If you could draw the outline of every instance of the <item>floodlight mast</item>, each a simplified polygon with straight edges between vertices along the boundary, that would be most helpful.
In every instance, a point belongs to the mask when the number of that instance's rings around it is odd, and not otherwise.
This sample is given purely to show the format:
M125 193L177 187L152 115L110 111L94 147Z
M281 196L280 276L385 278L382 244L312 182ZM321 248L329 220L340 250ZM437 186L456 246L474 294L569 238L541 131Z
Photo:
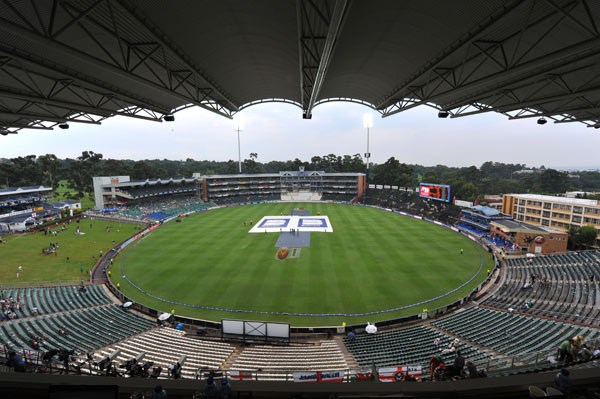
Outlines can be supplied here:
M240 141L240 132L242 131L241 127L241 123L239 120L235 122L235 129L234 129L237 133L238 154L238 166L239 172L241 175L242 171L241 152Z
M363 125L367 130L367 144L365 156L366 160L366 164L367 174L368 174L370 164L369 160L371 155L369 151L370 151L369 147L370 143L370 128L373 127L373 122L372 115L370 114L367 114L363 115Z

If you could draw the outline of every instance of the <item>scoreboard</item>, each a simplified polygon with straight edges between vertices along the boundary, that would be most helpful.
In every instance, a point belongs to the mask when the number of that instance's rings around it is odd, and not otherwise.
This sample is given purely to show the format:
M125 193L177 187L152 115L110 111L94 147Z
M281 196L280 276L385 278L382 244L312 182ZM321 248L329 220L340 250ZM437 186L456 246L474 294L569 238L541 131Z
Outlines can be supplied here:
M419 197L435 200L446 202L451 202L452 194L450 185L433 184L427 183L420 183L419 190Z

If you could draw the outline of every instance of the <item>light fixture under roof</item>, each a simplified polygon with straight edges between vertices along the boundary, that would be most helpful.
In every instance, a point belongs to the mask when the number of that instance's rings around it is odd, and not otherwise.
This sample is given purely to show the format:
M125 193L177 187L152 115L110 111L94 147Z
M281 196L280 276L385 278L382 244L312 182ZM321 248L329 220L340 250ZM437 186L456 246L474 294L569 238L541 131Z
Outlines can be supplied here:
M543 125L547 123L547 120L543 117L542 117L538 119L537 122L538 125Z
M174 115L170 114L166 114L168 115L164 115L163 120L167 122L173 122L175 119Z
M447 118L449 116L449 112L445 110L440 110L438 113L438 117L441 118Z
M69 129L69 124L65 122L58 124L58 127L61 129Z

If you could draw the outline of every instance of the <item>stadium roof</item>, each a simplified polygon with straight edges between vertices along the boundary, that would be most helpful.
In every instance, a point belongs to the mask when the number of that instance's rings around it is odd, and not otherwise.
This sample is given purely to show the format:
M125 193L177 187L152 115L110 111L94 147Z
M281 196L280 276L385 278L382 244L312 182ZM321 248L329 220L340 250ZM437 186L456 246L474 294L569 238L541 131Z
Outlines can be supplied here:
M364 104L387 116L424 104L435 107L454 118L486 112L501 112L513 118L545 117L558 123L581 122L591 127L600 127L600 2L588 0L463 0L459 1L335 0L217 0L212 1L116 0L78 0L22 1L0 2L0 133L9 134L24 128L39 129L65 128L72 122L96 124L109 117L119 115L158 121L186 107L196 106L230 117L244 108L261 102L280 101L296 104L308 119L316 105L330 101L350 101Z
M545 233L564 234L568 233L547 227L531 225L531 224L513 221L511 220L496 220L489 223L506 233L515 233L536 234Z
M506 216L499 211L493 208L486 206L478 205L474 205L476 206L471 207L471 209L475 210L486 216L490 217L500 215Z
M24 187L14 187L0 188L0 196L30 193L35 193L43 191L52 191L52 187L38 186L28 186Z
M509 194L515 198L524 199L541 201L552 202L559 202L567 204L576 205L584 205L595 206L600 204L600 201L592 199L586 199L565 197L561 197L545 195L535 194Z

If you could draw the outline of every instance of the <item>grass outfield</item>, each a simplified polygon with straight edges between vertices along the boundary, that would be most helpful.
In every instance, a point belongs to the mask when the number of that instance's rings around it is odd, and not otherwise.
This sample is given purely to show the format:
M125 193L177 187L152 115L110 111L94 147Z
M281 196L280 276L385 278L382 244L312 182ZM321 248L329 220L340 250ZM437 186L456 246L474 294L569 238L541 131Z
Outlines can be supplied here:
M112 275L125 294L138 302L166 311L174 308L177 314L212 320L231 318L290 322L295 326L337 325L379 321L421 312L423 308L431 309L446 305L466 295L486 277L486 270L494 266L491 256L475 243L461 235L431 223L371 208L321 203L279 203L242 206L213 210L185 218L182 224L173 222L164 225L121 253L116 260ZM280 233L250 234L243 221L257 221L267 215L289 214L294 207L304 207L313 215L320 213L329 216L334 233L311 233L310 248L302 248L300 258L277 260L275 244ZM478 272L482 261L483 265L478 276L469 284L456 292L437 301L393 312L358 316L293 316L288 313L345 314L362 313L400 307L434 298L458 287ZM209 306L240 310L233 312L201 309L193 306ZM124 272L139 288L133 286L120 275ZM180 304L173 305L153 297L163 298ZM283 312L288 314L272 314L268 312Z
M134 234L139 227L130 224L83 219L79 224L73 222L56 236L46 235L42 232L22 234L4 237L5 244L0 244L0 281L3 286L33 282L47 282L78 281L83 278L89 280L89 271L94 265L101 250L105 252L111 248L113 240L117 243ZM59 249L56 254L42 255L42 248L49 248L50 242L59 243ZM80 235L74 234L78 225L84 234ZM19 266L24 266L17 280L16 274ZM113 226L112 232L106 232L106 226Z

